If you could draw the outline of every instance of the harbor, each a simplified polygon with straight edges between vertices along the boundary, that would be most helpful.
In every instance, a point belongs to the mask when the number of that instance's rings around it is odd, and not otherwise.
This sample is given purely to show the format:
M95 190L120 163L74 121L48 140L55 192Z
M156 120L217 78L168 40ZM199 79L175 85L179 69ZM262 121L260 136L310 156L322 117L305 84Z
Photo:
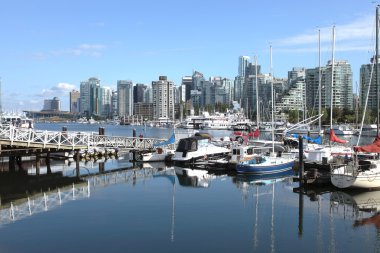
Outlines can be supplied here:
M132 251L149 252L158 246L167 252L177 252L185 247L190 253L201 246L204 250L226 252L234 251L247 252L288 251L288 243L295 244L301 250L326 251L355 251L363 248L367 251L375 251L379 248L378 228L375 222L379 204L376 197L380 192L375 190L369 192L368 196L356 191L342 191L331 185L321 185L304 187L295 179L299 176L297 167L280 175L274 176L244 175L230 169L198 168L189 164L180 166L163 162L133 162L131 152L121 152L115 157L79 159L79 168L74 158L52 159L49 166L42 161L38 174L34 161L23 160L24 172L2 173L0 223L1 245L13 245L9 249L13 252L49 252L56 248L55 238L59 236L62 246L58 252L72 251L71 242L93 252L103 252L112 248L112 252L122 252L127 248ZM113 125L56 124L37 123L35 128L57 132L66 126L68 131L95 132L101 127L111 136L133 137L135 130L137 137L140 133L149 138L169 139L174 129L137 126ZM234 132L229 130L207 130L202 132L219 139ZM42 245L34 242L40 235L36 231L46 235L47 241ZM18 244L15 240L19 234L25 234L25 244ZM350 245L345 244L347 236L353 239ZM83 240L84 235L95 240ZM144 237L152 243L143 243ZM188 239L196 243L189 245Z

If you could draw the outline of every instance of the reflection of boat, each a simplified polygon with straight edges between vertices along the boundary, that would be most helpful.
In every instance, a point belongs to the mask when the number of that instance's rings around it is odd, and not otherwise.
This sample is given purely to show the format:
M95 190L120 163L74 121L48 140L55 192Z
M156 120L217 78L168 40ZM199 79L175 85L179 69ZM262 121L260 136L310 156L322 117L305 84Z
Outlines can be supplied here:
M375 212L380 211L380 191L361 191L353 192L355 191L347 192L343 192L340 191L336 192L332 192L331 195L330 200L337 203L352 206L356 211L369 212Z
M358 191L354 192L335 192L331 193L330 200L335 203L341 204L352 207L355 211L356 217L360 216L360 219L356 219L353 225L355 227L373 224L378 230L380 227L380 191ZM374 214L371 216L362 218L362 214Z
M209 186L209 181L212 177L206 170L202 170L194 169L187 168L175 167L175 173L177 176L180 185L185 186L197 187L201 187L205 188Z

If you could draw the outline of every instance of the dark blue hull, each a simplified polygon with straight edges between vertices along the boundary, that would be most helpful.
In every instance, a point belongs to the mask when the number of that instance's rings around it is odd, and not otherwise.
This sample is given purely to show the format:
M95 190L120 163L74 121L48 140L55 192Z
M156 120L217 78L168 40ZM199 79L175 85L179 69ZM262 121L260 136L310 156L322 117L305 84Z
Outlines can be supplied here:
M290 161L286 163L272 165L248 164L239 164L235 167L238 173L255 174L260 174L258 175L267 174L275 174L280 173L291 170L294 165L294 161Z

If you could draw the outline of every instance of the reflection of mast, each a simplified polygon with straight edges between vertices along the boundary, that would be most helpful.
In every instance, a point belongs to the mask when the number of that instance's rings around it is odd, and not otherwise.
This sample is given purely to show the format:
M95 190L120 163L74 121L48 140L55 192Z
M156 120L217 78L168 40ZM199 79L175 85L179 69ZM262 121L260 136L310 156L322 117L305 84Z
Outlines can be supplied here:
M171 231L171 242L174 242L174 235L175 219L175 183L173 184L173 188L172 205L172 214Z
M254 234L254 240L253 238L254 245L255 250L257 247L258 241L257 237L258 223L258 212L259 200L258 187L256 184L256 198L255 213L255 217Z
M272 187L272 208L271 225L271 252L275 252L275 248L274 241L275 243L274 226L274 193L275 187L274 189L275 184L273 182Z
M318 219L317 236L317 246L320 246L319 250L317 250L322 252L323 247L322 232L321 234L322 226L321 228L322 218L322 203L319 197L318 198Z
M334 226L334 220L332 212L332 207L330 204L330 216L329 214L330 222L330 245L329 245L330 247L329 252L335 252L335 230L333 224Z

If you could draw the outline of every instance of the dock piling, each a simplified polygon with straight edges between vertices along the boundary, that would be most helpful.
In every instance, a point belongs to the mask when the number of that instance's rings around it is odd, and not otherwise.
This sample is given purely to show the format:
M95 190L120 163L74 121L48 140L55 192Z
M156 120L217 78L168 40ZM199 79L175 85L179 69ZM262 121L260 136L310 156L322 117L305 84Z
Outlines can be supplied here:
M303 154L303 136L301 135L300 134L298 138L299 144L299 177L300 187L303 183L304 171Z

